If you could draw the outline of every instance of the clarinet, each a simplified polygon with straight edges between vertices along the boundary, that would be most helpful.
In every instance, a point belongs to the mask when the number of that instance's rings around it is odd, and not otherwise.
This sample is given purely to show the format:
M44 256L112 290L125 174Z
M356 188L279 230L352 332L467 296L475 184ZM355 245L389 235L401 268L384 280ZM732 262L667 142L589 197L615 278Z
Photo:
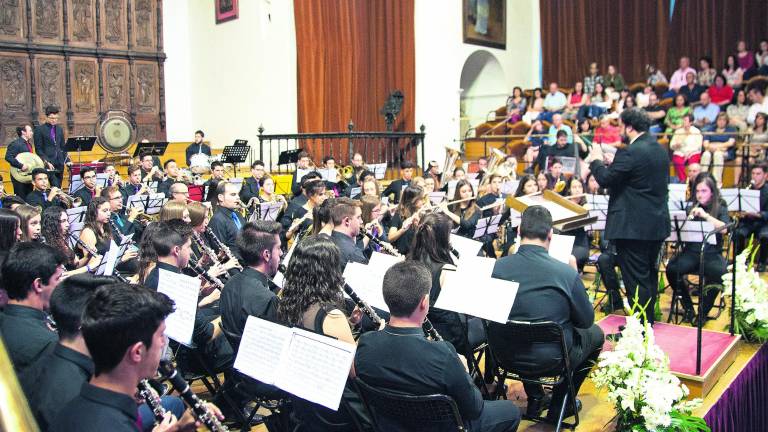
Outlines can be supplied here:
M80 246L93 257L94 256L99 255L98 251L94 248L85 243L78 237L74 235L70 235L70 236L76 243L76 244Z
M421 324L425 335L434 341L443 341L443 339L434 327L429 319L425 317L425 321Z
M189 261L191 268L197 275L213 285L220 290L223 290L225 285L219 278L211 275L206 272L204 268L200 265L199 261L195 261L191 259Z
M109 222L111 229L116 233L119 238L120 244L121 245L125 242L126 236L122 234L122 233L119 228L111 217L110 216ZM133 245L135 242L132 238L130 242Z
M34 242L35 241L42 244L47 244L47 241L45 237L42 233L40 233L34 238Z
M343 286L344 291L356 304L371 320L378 329L382 321L382 320L376 313L374 309L358 296L356 292L345 282Z
M151 410L155 419L155 425L160 423L165 419L166 410L162 407L160 398L151 387L147 379L142 379L137 386L139 394Z
M165 378L169 380L175 390L179 392L182 398L192 409L196 419L205 425L210 432L225 432L229 429L221 423L214 413L210 412L203 401L198 398L192 391L188 384L175 368L171 362L167 360L161 360L159 366L159 371Z
M374 236L370 233L366 231L363 231L363 234L367 237L375 244L381 248L384 252L390 255L394 256L398 258L404 257L390 244L382 241L378 238Z
M193 240L197 243L200 250L203 253L212 261L213 265L219 265L220 261L215 253L205 242L202 238L199 233L193 231Z
M223 251L229 260L234 259L240 267L239 261L234 255L231 251L229 247L224 244L215 234L208 226L206 229L206 234L210 236L210 237L216 244L220 251Z

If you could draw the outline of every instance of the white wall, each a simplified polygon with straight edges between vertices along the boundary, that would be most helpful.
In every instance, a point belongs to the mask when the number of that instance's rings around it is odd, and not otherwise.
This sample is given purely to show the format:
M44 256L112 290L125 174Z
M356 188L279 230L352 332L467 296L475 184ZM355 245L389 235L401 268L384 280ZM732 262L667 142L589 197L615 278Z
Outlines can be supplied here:
M203 129L215 148L227 145L237 138L244 138L257 145L257 127L263 123L267 133L292 133L297 131L296 99L297 93L295 26L292 0L251 0L239 2L239 19L215 25L213 0L164 0L164 39L166 55L166 102L168 139L172 141L191 141L194 130ZM507 0L507 49L503 50L462 43L462 0L415 0L416 95L415 126L425 125L427 137L426 159L444 160L443 146L460 138L461 74L468 56L481 49L490 53L499 61L506 84L477 82L463 99L464 105L481 106L480 102L495 94L503 104L504 97L516 84L526 88L539 84L539 0ZM482 119L470 119L471 124L478 124Z
M462 96L460 89L462 69L468 57L478 50L488 51L499 61L506 80L506 85L488 86L484 83L478 83L482 90L477 89L471 94L472 100L464 99L465 106L490 96L508 93L517 85L526 88L539 84L540 41L539 36L539 0L507 0L507 39L506 50L497 49L463 43L462 20L462 0L415 0L416 97L416 125L425 124L427 137L426 158L437 160L441 165L444 159L443 145L460 138L461 117L460 108ZM480 123L482 118L468 120L473 125ZM500 102L497 107L503 105L504 98L499 98Z
M195 129L203 129L214 147L228 145L238 138L248 139L251 145L258 146L258 126L264 125L266 133L295 133L297 128L296 101L297 97L295 28L292 1L247 0L239 2L239 19L215 25L213 0L165 0L164 31L165 50L168 57L166 65L166 108L168 112L168 140L173 141L191 141Z

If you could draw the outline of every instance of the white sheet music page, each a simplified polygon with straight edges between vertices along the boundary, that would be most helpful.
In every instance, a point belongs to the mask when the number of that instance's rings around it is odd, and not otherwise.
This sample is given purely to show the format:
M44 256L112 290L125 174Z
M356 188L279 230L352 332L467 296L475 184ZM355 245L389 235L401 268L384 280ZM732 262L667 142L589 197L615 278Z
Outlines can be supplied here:
M338 410L339 405L355 353L355 345L299 329L294 328L287 351L279 363L275 385L288 392L307 400L324 406L333 410Z
M553 233L548 252L550 256L568 265L572 251L575 237L571 236L554 234Z
M476 256L478 255L469 255L465 256L461 256L461 258L457 260L457 267L459 271L470 271L475 275L482 278L491 277L496 260L495 258Z
M445 283L434 306L443 309L470 315L501 323L506 323L517 293L519 284L515 282L491 278L490 276L480 275L476 272L459 269L457 272L445 272Z
M194 326L194 322L197 310L198 296L201 281L197 278L171 272L166 270L159 269L158 292L165 294L175 302L175 311L168 316L165 321L166 325L166 335L177 342L189 346L193 346L192 338Z
M404 261L404 257L398 257L380 252L374 251L371 256L369 260L369 266L379 269L383 273L392 266L400 262Z
M79 223L84 223L85 213L87 209L87 206L82 206L73 208L66 210L67 216L70 224L76 223L81 222Z
M96 274L99 275L111 276L114 272L115 267L117 264L117 260L120 255L120 246L118 246L114 240L111 240L109 248L103 259L103 268L101 264L97 270Z
M726 201L729 211L760 212L760 190L746 189L724 188L726 189L721 189L721 197Z
M290 341L293 329L249 315L245 325L237 356L234 363L234 368L250 377L267 384L275 384L277 368L283 354L286 350Z
M450 238L450 242L453 248L459 252L460 257L469 256L476 256L479 252L482 247L482 243L478 241L459 236L455 234L451 234Z
M372 306L388 312L389 310L383 296L383 280L384 274L389 267L379 266L370 263L366 265L359 263L349 262L344 269L343 277L346 282L362 300ZM344 297L349 297L345 292Z

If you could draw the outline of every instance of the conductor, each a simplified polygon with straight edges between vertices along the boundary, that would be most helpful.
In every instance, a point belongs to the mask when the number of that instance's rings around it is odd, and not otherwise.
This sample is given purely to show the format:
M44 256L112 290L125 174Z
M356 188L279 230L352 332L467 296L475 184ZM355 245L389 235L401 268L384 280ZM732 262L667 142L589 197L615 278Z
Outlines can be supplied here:
M615 243L619 265L630 302L634 299L636 290L640 305L645 309L647 319L652 325L654 321L654 309L657 293L657 261L663 241L670 235L670 224L667 202L670 161L667 152L648 131L651 122L648 116L637 108L623 111L620 117L621 133L628 143L627 148L620 148L612 159L609 155L604 155L600 146L593 146L587 159L590 169L600 186L609 189L610 196L605 233L605 238Z

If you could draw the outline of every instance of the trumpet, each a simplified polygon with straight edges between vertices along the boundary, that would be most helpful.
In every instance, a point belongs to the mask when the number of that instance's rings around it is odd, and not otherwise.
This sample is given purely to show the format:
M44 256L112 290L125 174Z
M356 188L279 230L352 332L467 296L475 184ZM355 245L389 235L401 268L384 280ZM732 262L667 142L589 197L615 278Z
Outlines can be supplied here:
M56 187L51 188L43 191L44 193L49 194L53 193L59 196L60 201L62 201L66 206L71 208L78 207L82 204L82 199L79 197L74 197L64 192L60 188Z

